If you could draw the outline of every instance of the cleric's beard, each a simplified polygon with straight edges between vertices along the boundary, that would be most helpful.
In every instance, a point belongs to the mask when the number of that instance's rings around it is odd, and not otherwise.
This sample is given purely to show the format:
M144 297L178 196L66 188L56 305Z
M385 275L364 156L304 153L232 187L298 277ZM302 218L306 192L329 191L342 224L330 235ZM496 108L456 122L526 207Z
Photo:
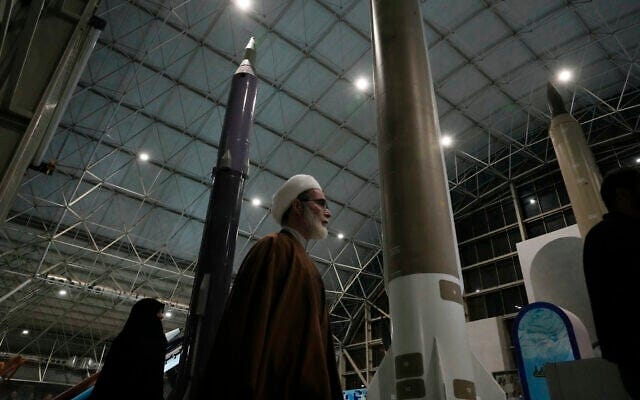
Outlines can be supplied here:
M305 205L304 210L304 218L308 225L310 229L310 239L316 239L318 240L326 238L328 234L328 230L322 223L321 219L308 208Z

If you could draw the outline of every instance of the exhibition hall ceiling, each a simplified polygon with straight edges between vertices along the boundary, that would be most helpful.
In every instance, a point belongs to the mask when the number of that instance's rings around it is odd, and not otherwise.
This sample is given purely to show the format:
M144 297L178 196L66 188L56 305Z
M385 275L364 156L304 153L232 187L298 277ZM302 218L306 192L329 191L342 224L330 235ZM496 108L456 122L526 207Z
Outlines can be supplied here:
M250 174L246 183L235 257L235 269L255 241L278 228L268 213L272 194L291 174L313 174L325 189L332 215L329 239L311 244L309 250L325 282L335 337L344 344L350 340L366 302L373 300L383 289L379 169L376 139L376 108L373 93L369 2L365 0L102 0L96 14L107 22L45 158L57 166L51 176L28 169L7 220L0 230L0 351L66 359L74 355L99 359L104 342L118 333L136 297L156 297L167 303L166 329L181 327L185 321L211 185L211 170L215 162L232 74L239 65L247 41L253 36L257 44L256 71L259 81L250 159ZM420 1L440 124L453 211L460 216L508 192L510 181L516 183L558 167L547 133L550 117L545 98L545 84L553 79L583 129L598 160L634 160L639 155L638 126L640 112L640 1L537 1L429 0ZM567 83L555 81L562 68L573 73Z

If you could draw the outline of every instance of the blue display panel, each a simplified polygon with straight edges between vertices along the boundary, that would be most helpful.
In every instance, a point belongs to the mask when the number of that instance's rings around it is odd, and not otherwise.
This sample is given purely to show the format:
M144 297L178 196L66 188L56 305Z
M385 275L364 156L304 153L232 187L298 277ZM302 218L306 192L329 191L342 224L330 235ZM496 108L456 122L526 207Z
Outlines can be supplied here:
M572 361L580 358L579 352L573 328L568 318L562 309L550 303L542 302L535 302L522 309L518 315L514 327L513 337L519 369L519 373L523 388L525 399L530 400L550 400L550 397L544 371L545 364L555 362Z
M367 390L365 389L356 389L354 390L349 390L343 391L344 396L344 400L366 400L366 394Z

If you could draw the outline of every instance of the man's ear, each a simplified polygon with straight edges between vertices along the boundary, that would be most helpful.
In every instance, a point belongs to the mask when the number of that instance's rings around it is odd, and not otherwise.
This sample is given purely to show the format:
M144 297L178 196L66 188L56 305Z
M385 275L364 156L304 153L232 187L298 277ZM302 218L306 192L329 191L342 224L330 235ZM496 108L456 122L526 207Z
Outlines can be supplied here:
M302 215L303 213L303 206L302 201L298 199L294 199L294 200L292 204L293 209L299 214Z

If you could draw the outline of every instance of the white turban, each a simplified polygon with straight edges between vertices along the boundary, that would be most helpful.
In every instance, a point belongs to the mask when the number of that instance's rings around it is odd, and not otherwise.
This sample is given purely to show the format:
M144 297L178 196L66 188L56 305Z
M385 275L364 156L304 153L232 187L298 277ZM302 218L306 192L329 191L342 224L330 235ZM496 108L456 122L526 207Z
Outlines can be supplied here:
M294 200L302 193L308 190L315 189L321 190L321 187L314 177L307 175L295 175L283 184L274 194L272 200L272 215L278 224L282 225L282 219L283 215L291 205Z

